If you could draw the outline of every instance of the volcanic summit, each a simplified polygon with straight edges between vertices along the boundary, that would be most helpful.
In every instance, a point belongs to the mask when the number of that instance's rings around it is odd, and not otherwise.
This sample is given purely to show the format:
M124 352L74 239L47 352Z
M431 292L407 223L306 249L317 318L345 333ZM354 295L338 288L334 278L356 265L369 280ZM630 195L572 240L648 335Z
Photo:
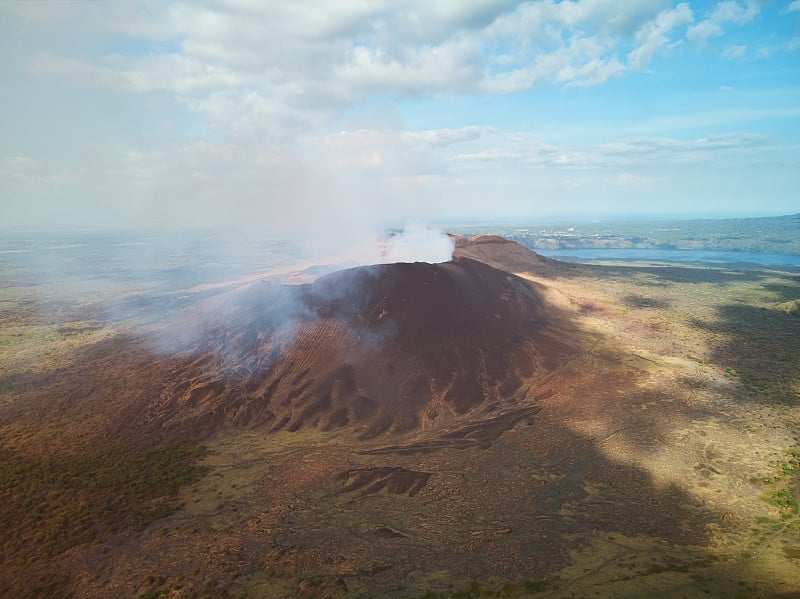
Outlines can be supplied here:
M460 257L442 264L398 263L355 268L336 272L305 285L288 286L262 282L237 291L214 308L215 315L200 339L185 349L186 360L175 371L150 418L160 429L209 434L223 426L254 427L294 431L307 426L323 430L348 429L363 438L430 428L468 417L473 420L520 403L543 373L542 346L553 342L547 331L548 311L537 289L526 280L470 258Z

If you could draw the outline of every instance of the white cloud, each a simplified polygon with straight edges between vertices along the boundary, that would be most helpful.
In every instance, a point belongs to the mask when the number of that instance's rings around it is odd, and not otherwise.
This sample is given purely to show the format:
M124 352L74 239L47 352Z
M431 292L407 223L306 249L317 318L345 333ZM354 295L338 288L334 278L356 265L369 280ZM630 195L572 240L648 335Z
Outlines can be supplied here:
M788 13L793 12L800 12L800 0L795 0L789 4L784 10L784 12Z
M691 27L687 30L687 38L690 42L700 44L704 43L714 37L718 37L724 34L723 30L719 24L709 20L705 20Z
M707 157L714 153L746 150L765 143L768 138L762 135L741 133L735 134L717 135L694 139L680 139L664 137L651 137L635 139L619 142L613 142L601 145L600 149L610 157L629 159L635 157L651 156L655 158L682 161L687 158L695 160L704 156Z
M160 91L170 91L180 94L190 94L228 87L236 87L249 83L248 78L229 69L203 64L191 58L176 54L150 56L140 59L132 59L117 55L105 56L101 65L95 65L75 59L55 55L48 52L40 52L31 63L31 68L36 72L47 75L65 77L78 82L106 87L117 90L141 93Z
M535 139L515 140L500 136L496 141L505 144L501 147L493 147L468 153L458 154L451 157L451 166L457 168L461 165L465 165L467 169L480 168L484 165L505 165L511 167L578 169L596 164L596 158L577 149L566 146L559 146L542 142Z
M711 38L723 36L724 32L722 25L728 23L743 25L752 21L760 11L759 3L748 1L743 4L732 0L727 0L718 4L707 19L690 28L687 32L687 38L690 42L701 45L705 43Z
M629 35L633 34L656 15L669 7L672 3L668 1L658 0L643 0L631 3L622 3L612 0L596 0L582 3L588 13L586 21L595 23L602 22L601 27L614 34Z
M698 113L636 107L638 117L620 118L618 107L590 122L599 109L587 102L587 115L570 113L573 98L593 96L586 90L555 90L569 99L549 123L537 116L529 122L538 132L457 126L501 118L491 104L475 110L476 97L518 92L541 86L546 110L554 87L591 87L648 68L657 57L673 54L684 37L701 49L703 41L715 44L709 54L719 57L724 29L756 18L758 5L724 1L706 10L692 2L704 20L697 22L689 4L666 0L574 0L498 1L360 0L287 2L262 0L211 0L194 2L0 3L1 24L25 42L13 51L27 68L19 77L60 99L35 145L21 132L1 148L4 155L26 155L39 163L0 161L0 170L20 189L25 186L55 201L97 209L118 202L117 214L161 215L221 223L239 212L255 226L287 227L307 218L337 224L432 217L452 189L451 208L469 196L482 211L498 180L526 206L532 194L547 198L570 186L634 185L635 177L652 178L643 166L697 162L751 151L764 140L746 136L704 137L702 132L748 130L760 119L791 117L705 107ZM450 128L436 127L441 98L468 96L463 114L446 114ZM417 98L425 98L427 125L413 131L402 119L416 119ZM602 132L613 129L617 135L663 135L602 144ZM798 43L775 38L775 48L796 48ZM583 126L593 142L579 143ZM674 131L698 131L677 140ZM727 49L730 59L748 49ZM94 125L94 108L105 122ZM61 115L77 114L82 118L58 120ZM413 109L395 109L397 99ZM62 147L47 143L60 135Z
M481 134L481 128L476 126L469 126L457 129L444 129L425 131L414 133L414 136L423 140L431 146L441 147L473 140L477 139Z
M8 180L21 181L29 179L33 173L37 170L40 165L40 161L28 156L20 155L8 156L0 161L0 176Z
M722 51L722 56L727 59L732 60L739 60L743 59L746 55L747 51L747 47L743 45L735 45L728 47Z
M5 167L11 170L28 170L36 167L39 165L39 161L28 156L19 155L17 156L11 156L4 159L3 163Z
M638 175L627 172L624 172L607 182L609 185L626 192L643 192L652 190L655 186L655 179Z
M405 48L392 53L381 47L357 46L350 51L345 60L334 68L334 79L337 85L346 88L353 95L358 98L375 93L397 93L413 95L447 90L456 91L465 91L473 88L475 81L479 81L482 75L480 66L481 60L480 48L470 39L448 40L436 46L424 46L417 48Z
M518 151L496 148L490 148L481 151L456 155L452 159L457 162L463 162L467 163L474 162L483 162L488 161L509 162L526 159L524 154Z
M457 147L474 142L481 137L481 129L477 127L467 127L459 129L446 129L417 131L376 129L367 129L344 131L320 139L312 138L305 144L311 146L319 143L330 150L329 159L335 164L344 169L351 167L364 169L372 175L391 176L415 176L436 174L443 170L442 159Z
M728 0L718 4L711 17L712 21L718 23L730 22L741 25L749 22L753 20L760 10L758 3L750 1L743 3L733 0Z
M669 32L676 27L691 23L693 19L693 14L687 3L682 3L670 10L665 10L658 14L656 19L645 24L636 34L635 38L639 45L629 54L628 60L630 67L637 70L646 66L655 56L659 52L670 44Z
M772 47L760 47L756 52L756 57L763 60L768 59L776 52L776 48Z
M608 0L518 2L490 0L471 2L408 0L401 2L355 0L330 4L317 0L300 3L270 2L146 3L139 5L119 3L13 5L2 8L17 18L81 33L122 35L136 42L137 49L96 56L41 51L29 66L40 75L132 93L171 93L192 109L212 118L217 125L234 131L263 130L292 134L322 123L349 107L375 95L432 96L459 93L507 93L526 89L545 81L571 86L593 86L623 75L629 68L642 69L673 40L672 31L693 18L687 3L670 8L667 0L620 3ZM628 67L620 57L632 43L635 47L628 55Z
M532 61L518 68L497 73L486 78L483 83L482 88L487 91L497 93L505 93L525 90L542 81L555 81L566 85L579 86L595 85L606 81L623 73L625 68L611 51L612 47L595 38L586 38L576 34L568 42L557 49L534 57Z

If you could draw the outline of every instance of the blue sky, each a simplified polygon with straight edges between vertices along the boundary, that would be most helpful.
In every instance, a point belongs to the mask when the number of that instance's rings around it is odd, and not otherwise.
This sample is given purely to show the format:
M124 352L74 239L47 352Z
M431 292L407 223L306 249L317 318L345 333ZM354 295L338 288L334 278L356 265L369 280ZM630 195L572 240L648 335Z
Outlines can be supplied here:
M696 2L590 0L526 2L484 0L284 2L218 0L205 2L0 3L0 222L14 226L111 226L223 224L287 231L305 227L346 229L354 233L404 221L539 221L559 217L782 214L800 212L800 0Z

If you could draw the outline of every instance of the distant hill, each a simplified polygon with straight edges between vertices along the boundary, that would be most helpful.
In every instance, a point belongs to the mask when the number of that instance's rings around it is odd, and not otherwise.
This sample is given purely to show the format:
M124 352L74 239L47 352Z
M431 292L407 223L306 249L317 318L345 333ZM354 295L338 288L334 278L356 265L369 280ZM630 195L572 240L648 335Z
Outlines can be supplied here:
M451 233L470 236L479 233L490 233L516 241L531 249L622 248L646 249L651 248L699 250L732 250L800 255L800 214L775 217L715 219L584 222L549 224L529 224L521 222L510 225L500 225L450 228Z
M457 236L453 236L455 243L454 258L465 257L477 260L494 267L511 272L524 272L535 268L539 272L553 268L558 263L551 259L544 257L516 242L496 235L478 235L469 238Z

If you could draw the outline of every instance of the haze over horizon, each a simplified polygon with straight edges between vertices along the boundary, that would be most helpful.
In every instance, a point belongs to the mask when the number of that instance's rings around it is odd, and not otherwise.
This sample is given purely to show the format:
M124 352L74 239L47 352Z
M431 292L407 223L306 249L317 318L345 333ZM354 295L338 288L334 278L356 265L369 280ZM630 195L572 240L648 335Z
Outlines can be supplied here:
M168 223L237 225L278 230L340 228L354 237L391 223L551 218L558 216L772 215L797 213L800 173L800 0L768 2L569 1L485 2L153 2L130 3L4 2L0 4L0 199L0 222L6 226L136 226Z

